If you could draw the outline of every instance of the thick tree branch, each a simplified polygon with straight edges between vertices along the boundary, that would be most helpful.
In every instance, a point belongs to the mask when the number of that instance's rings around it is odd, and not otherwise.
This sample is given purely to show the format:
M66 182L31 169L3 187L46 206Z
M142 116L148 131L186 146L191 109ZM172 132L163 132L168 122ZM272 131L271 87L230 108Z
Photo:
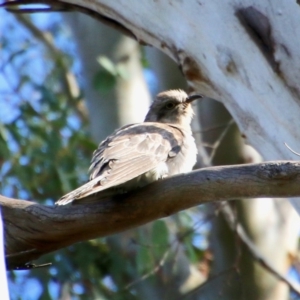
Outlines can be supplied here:
M206 168L189 173L176 176L152 184L133 193L124 195L110 200L88 205L78 205L63 207L52 207L41 205L29 201L10 199L0 195L0 199L5 227L7 263L9 268L20 266L45 254L67 246L77 242L121 232L157 219L165 217L191 207L208 202L241 198L274 197L293 197L300 196L300 162L278 161L265 163L231 166L214 167Z

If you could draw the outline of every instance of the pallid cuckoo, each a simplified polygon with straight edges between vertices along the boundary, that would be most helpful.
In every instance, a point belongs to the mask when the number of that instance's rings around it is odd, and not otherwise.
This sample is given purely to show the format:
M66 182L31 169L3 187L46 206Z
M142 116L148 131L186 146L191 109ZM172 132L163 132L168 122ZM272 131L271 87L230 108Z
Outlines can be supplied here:
M202 97L201 95L194 95L188 96L183 90L168 90L157 95L147 114L144 122L140 123L127 125L117 130L103 141L93 155L90 168L90 181L73 191L67 194L57 201L55 205L64 205L74 201L79 204L83 204L106 198L138 188L157 180L173 175L191 171L196 161L197 150L190 126L193 115L193 111L191 106L191 102Z

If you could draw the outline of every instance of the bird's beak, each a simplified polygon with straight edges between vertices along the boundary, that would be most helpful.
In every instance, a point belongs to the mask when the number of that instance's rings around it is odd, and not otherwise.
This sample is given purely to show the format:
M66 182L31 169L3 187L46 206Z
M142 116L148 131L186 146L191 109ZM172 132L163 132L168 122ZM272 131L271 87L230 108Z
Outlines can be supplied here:
M203 98L203 95L197 94L193 94L195 95L190 95L187 97L185 102L187 103L191 103L192 102L195 100Z

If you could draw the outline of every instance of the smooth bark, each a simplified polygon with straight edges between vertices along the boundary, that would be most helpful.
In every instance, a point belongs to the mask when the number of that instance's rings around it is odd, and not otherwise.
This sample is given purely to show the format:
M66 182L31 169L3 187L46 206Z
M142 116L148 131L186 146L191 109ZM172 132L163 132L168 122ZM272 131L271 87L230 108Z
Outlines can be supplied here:
M6 243L6 251L9 267L22 266L27 262L37 258L44 254L72 244L81 241L101 236L105 236L139 226L148 222L171 215L179 211L207 202L243 198L272 197L293 197L300 196L300 163L285 161L233 166L204 168L193 172L172 177L152 184L131 194L126 194L104 202L100 202L94 205L77 205L66 207L53 207L41 205L29 201L17 200L1 197L1 203L5 227Z

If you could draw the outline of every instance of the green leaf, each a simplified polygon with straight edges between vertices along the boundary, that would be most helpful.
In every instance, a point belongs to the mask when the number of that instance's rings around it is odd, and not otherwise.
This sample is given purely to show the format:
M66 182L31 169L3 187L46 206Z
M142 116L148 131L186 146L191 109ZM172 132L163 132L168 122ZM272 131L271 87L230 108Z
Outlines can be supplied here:
M150 68L150 64L147 58L146 51L145 52L145 47L140 47L141 51L141 63L143 68Z
M107 92L109 91L115 86L116 82L116 77L110 73L104 70L101 70L95 75L94 80L94 88L102 92Z
M104 56L99 56L97 59L98 63L109 73L114 76L118 75L117 74L117 70L115 65L108 57Z
M56 166L57 172L61 186L61 190L64 192L62 193L66 193L72 190L72 188L68 179L69 176L67 176L63 169L58 166Z
M2 162L7 160L10 156L10 151L8 147L7 132L7 131L4 125L0 123L0 167L2 163Z
M143 246L140 246L137 253L136 259L137 269L139 273L140 274L144 274L150 271L153 267L152 259L150 253L151 250L147 247Z
M1 139L5 142L7 142L7 130L5 126L1 123L0 124L0 135Z
M186 212L181 212L178 214L179 222L180 226L185 228L189 228L193 226L193 220L190 214Z
M197 252L196 252L194 247L190 241L185 241L184 246L185 244L186 251L189 258L192 263L197 263L199 261L198 257Z
M158 220L153 223L152 230L152 240L154 257L158 260L160 260L169 246L169 234L168 229L165 222L161 220Z

